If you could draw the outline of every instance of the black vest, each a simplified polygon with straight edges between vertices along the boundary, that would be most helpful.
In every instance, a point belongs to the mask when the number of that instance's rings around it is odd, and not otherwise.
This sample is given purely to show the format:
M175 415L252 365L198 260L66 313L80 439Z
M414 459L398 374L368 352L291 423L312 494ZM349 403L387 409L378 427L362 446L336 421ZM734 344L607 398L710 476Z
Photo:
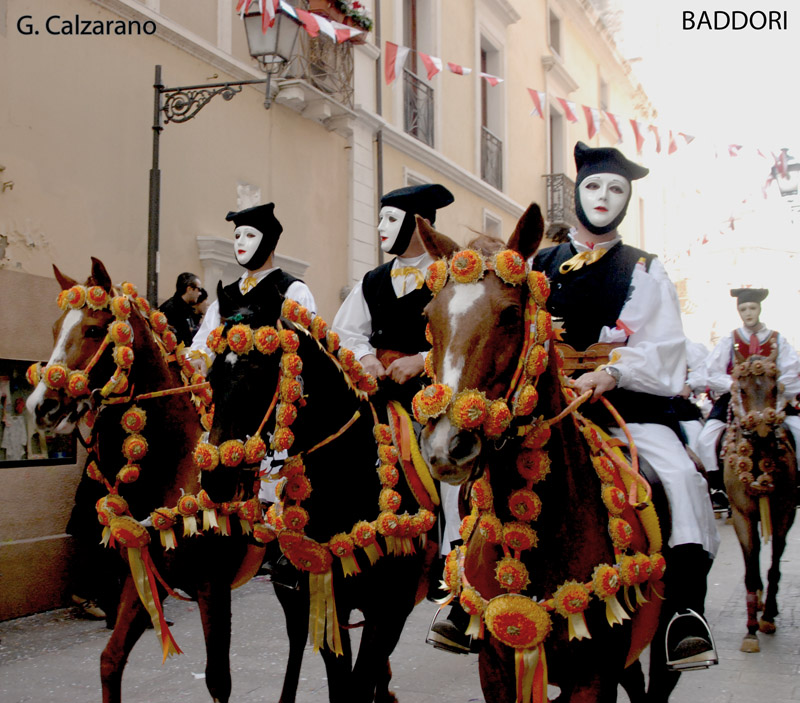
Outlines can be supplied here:
M571 243L564 244L543 250L535 257L533 268L545 273L550 280L551 292L548 301L548 310L554 317L562 319L564 329L563 340L579 351L599 341L600 330L605 326L614 327L628 297L633 271L640 258L644 258L648 269L654 256L634 247L618 243L596 262L564 274L559 273L560 265L578 253Z
M277 268L265 277L245 295L240 290L238 280L224 287L225 291L237 308L244 307L249 303L256 303L266 301L278 294L283 297L292 283L303 281Z
M425 307L432 298L432 294L426 286L398 298L392 285L391 270L393 261L390 261L365 274L362 284L362 290L370 312L372 323L372 333L369 338L369 342L375 349L396 351L411 354L427 351L431 348L425 337L426 321L422 313Z

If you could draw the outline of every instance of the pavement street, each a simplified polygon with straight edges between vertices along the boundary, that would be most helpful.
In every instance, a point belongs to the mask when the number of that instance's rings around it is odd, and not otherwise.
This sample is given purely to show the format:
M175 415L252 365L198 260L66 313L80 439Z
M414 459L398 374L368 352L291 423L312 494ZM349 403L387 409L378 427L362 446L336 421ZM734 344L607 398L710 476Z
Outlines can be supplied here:
M671 699L672 703L751 703L756 700L783 703L800 700L800 528L795 524L784 553L776 635L760 635L761 653L744 655L738 649L746 630L742 556L732 526L719 521L723 543L710 575L706 608L720 654L720 664L710 670L685 673ZM61 609L0 623L0 702L5 703L58 703L100 701L99 656L109 635L102 622L76 619L73 609ZM275 703L279 696L287 650L282 613L271 584L262 576L233 593L232 703ZM185 654L171 658L162 667L159 647L153 631L147 631L132 653L123 680L124 703L152 703L181 700L210 701L203 678L204 646L196 604L168 600L164 610L175 623L172 632ZM414 610L392 659L393 689L402 703L492 703L481 693L476 655L464 656L438 651L423 642L436 606L426 601ZM324 668L321 658L307 646L297 703L323 703L328 700ZM762 564L766 565L769 549L762 553ZM627 703L627 697L621 692L619 700Z

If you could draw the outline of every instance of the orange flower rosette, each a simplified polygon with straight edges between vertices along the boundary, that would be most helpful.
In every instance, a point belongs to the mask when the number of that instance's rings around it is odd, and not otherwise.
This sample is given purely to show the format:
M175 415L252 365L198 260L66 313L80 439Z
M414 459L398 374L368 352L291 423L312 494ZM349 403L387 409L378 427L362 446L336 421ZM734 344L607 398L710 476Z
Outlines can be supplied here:
M213 445L206 442L199 442L194 451L194 462L196 467L202 471L212 471L219 465L219 450Z
M65 366L58 364L53 364L46 367L42 375L42 379L46 386L53 390L57 390L66 387L68 381L69 371Z
M308 523L309 519L309 514L305 509L298 505L286 506L283 515L283 521L286 528L291 530L302 531Z
M528 586L530 582L528 571L524 564L518 559L509 556L503 558L497 562L495 569L495 577L499 584L505 589L511 592L518 593Z
M146 423L146 412L135 405L124 412L121 421L121 425L126 432L131 433L138 433L142 431Z
M503 528L503 542L507 547L515 552L523 551L537 546L538 542L538 537L535 531L527 524L520 522L511 522L505 524Z
M464 517L461 522L459 529L459 533L461 538L464 543L467 543L478 522L478 517L477 513L473 512Z
M399 452L393 444L382 444L378 446L378 455L381 462L385 464L395 464L399 459Z
M139 461L147 454L148 446L146 439L141 434L131 434L123 440L122 452L126 459L131 462L135 462Z
M304 472L306 470L301 456L293 456L286 459L279 475L287 478Z
M380 513L376 521L376 528L378 532L385 537L389 537L397 535L400 527L398 517L393 512L385 511Z
M128 503L123 497L117 494L111 494L106 496L103 502L104 508L114 515L120 516L124 514L128 511Z
M539 496L534 492L528 489L518 489L510 494L508 501L509 510L516 519L523 522L528 522L535 521L540 515L542 506L542 502Z
M68 307L74 309L82 308L85 304L86 300L86 291L84 287L79 285L76 285L65 291L62 301L62 309Z
M392 433L389 425L385 424L376 424L373 429L373 435L375 439L379 444L387 445L393 443Z
M259 352L266 355L274 353L280 345L280 339L278 331L274 327L268 326L264 326L257 329L254 334L254 345Z
M552 630L552 624L550 616L542 606L527 597L513 594L506 594L492 599L486 607L484 618L488 629L495 638L504 644L518 650L531 650L542 644Z
M379 495L379 506L382 511L390 511L395 512L400 508L402 501L401 495L396 491L390 488L383 488Z
M286 403L292 403L300 399L302 395L302 385L295 378L283 378L280 383L279 395L281 400Z
M294 434L290 428L286 427L278 427L272 436L271 447L277 451L286 451L291 448L295 439Z
M102 482L104 478L102 473L99 468L96 461L90 461L86 468L86 473L89 478L96 481Z
M235 439L224 441L219 447L219 453L220 463L224 466L232 468L239 466L243 460L245 455L245 449L242 441Z
M525 283L527 279L527 266L525 260L518 252L508 249L498 252L493 258L493 268L497 276L507 284L515 286Z
M71 371L69 374L66 389L67 393L73 397L84 397L90 393L89 380L88 375L82 371Z
M478 479L473 483L470 496L471 505L475 508L481 511L491 510L493 506L493 493L491 485L487 479L483 477Z
M328 543L328 547L332 555L340 559L344 576L348 576L358 574L361 570L354 556L354 550L355 546L351 537L344 533L340 533L331 537Z
M303 363L300 356L296 353L284 353L281 358L280 365L284 374L293 377L298 376L302 373Z
M380 481L383 486L391 488L395 487L399 480L399 471L394 465L382 464L378 468L378 476Z
M602 488L601 493L602 499L609 513L616 516L620 515L625 509L627 505L627 498L624 491L614 485L606 484Z
M449 268L450 274L455 281L459 283L472 283L476 282L482 278L486 269L485 262L482 255L478 252L473 250L463 250L453 255L451 259Z
M433 336L431 328L430 323L427 323L425 329L425 338L428 343L429 343L432 347L434 343Z
M197 498L193 495L189 494L185 494L179 498L175 509L178 514L184 517L188 517L196 515L200 508Z
M253 536L259 543L266 544L276 539L277 536L272 528L265 524L257 523L253 527Z
M549 426L541 424L532 426L527 432L523 441L522 446L527 449L541 449L549 440L551 433Z
M171 353L177 348L178 342L176 335L169 328L163 332L162 336L162 340L165 349L167 353Z
M309 497L312 491L312 487L308 478L302 474L296 474L288 479L285 486L285 495L290 499L294 501L301 502Z
M547 352L544 346L540 344L536 344L531 347L527 357L525 369L527 374L530 378L537 378L543 373L547 366L548 356Z
M423 373L429 378L435 381L436 376L435 367L435 363L434 354L432 350L426 355L424 362Z
M33 386L33 387L37 386L41 378L41 366L39 362L29 365L26 371L26 379L29 385Z
M133 518L128 516L120 516L112 519L109 524L112 537L120 544L125 547L133 549L144 547L150 543L150 539L149 534L146 528Z
M568 640L591 638L583 613L590 604L590 593L584 585L575 581L571 581L561 585L553 595L554 610L568 621Z
M244 460L246 464L250 465L258 463L263 459L266 453L266 445L263 439L260 436L256 435L247 439L244 445Z
M110 308L113 315L120 320L125 320L129 317L132 310L130 299L123 295L112 297Z
M428 266L425 277L426 284L430 291L435 295L439 293L444 286L447 280L447 262L443 259L439 259Z
M334 354L337 352L340 346L340 339L338 333L332 330L329 330L326 335L326 346L329 353Z
M377 379L371 375L362 371L362 375L358 380L357 385L358 389L370 395L374 394L378 389Z
M322 574L329 571L332 563L332 556L329 550L315 541L304 536L291 538L284 533L278 537L282 550L295 568L315 574Z
M608 530L614 545L617 549L623 550L630 546L633 538L633 530L631 526L626 520L616 517L609 520Z
M538 307L544 307L550 294L550 288L549 283L545 274L538 271L532 271L527 274L528 282L528 286L532 297Z
M143 297L137 294L134 298L134 302L140 311L145 317L149 317L151 310L149 302Z
M280 314L281 317L288 319L294 322L298 321L300 305L298 302L289 298L285 298L283 302Z
M507 403L503 400L498 399L489 403L483 428L486 435L491 438L498 438L504 433L511 423L512 416Z
M542 344L547 341L552 337L552 322L551 315L544 309L539 309L536 314L535 325L536 334L535 337L537 343Z
M604 455L593 456L591 460L594 468L598 476L603 483L609 483L613 484L618 472L618 470L611 459Z
M301 305L299 308L297 315L298 318L297 321L302 327L308 328L312 323L312 313L305 307Z
M460 595L459 601L463 609L470 615L480 615L485 611L484 601L478 592L478 591L471 587L466 586L462 588Z
M665 557L660 553L657 553L650 555L650 566L651 572L650 576L653 581L662 579L665 573L667 565Z
M100 286L92 286L87 288L86 293L86 303L89 308L93 310L100 310L104 308L108 305L109 295L107 291Z
M254 340L253 333L249 326L241 324L236 324L229 329L226 336L228 344L231 350L240 355L248 354L254 348Z
M224 330L224 326L219 326L211 331L208 336L206 343L210 350L219 355L220 354L224 353L227 348L227 337L223 334Z
M139 466L135 464L127 464L120 469L121 470L117 473L117 477L121 483L128 484L135 482L139 478L140 472Z
M436 523L437 518L435 514L431 511L421 507L417 514L417 515L422 521L423 532L426 532L433 528Z
M444 413L449 403L452 396L452 389L448 386L441 384L431 384L416 394L413 399L412 404L414 415L418 422L424 424L430 419L438 417Z
M109 334L112 341L117 345L129 345L133 338L133 331L131 326L129 323L118 320L109 325Z
M473 429L482 425L487 416L487 403L485 394L476 390L464 390L456 394L449 411L449 417L454 426L460 429Z
M151 326L156 333L161 334L168 328L168 321L166 316L161 310L155 310L151 312L149 319Z
M534 386L530 384L526 384L522 386L516 398L514 405L514 415L518 417L524 417L532 414L535 409L538 402L538 392Z
M503 526L501 522L495 515L489 514L483 514L478 521L478 530L487 542L496 543L501 543L503 539Z
M324 319L318 315L313 318L309 327L311 333L314 338L321 341L326 337L328 330L328 326Z
M297 333L292 330L284 329L279 332L279 339L280 345L284 352L292 353L298 350L300 341Z
M443 580L451 593L456 593L460 587L461 581L459 565L460 552L459 549L452 549L446 557L443 572Z
M517 469L521 476L531 483L537 483L545 479L550 472L551 461L548 455L545 451L534 449L519 452L517 459Z
M353 528L351 532L354 542L358 546L363 548L374 543L376 539L376 531L372 524L366 521L359 521Z

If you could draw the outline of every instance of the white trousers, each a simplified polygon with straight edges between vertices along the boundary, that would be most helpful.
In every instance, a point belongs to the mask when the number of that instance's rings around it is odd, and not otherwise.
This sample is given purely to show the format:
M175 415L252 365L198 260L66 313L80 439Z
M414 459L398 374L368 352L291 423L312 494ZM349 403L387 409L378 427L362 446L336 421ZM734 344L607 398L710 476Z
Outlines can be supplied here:
M442 481L440 484L440 493L442 509L445 517L445 524L440 547L440 552L442 556L446 556L451 550L450 544L453 541L461 539L460 532L461 519L459 511L459 505L458 501L460 486L451 485Z
M719 548L720 540L705 478L697 471L676 434L666 426L656 424L630 423L628 428L640 456L651 465L664 486L671 510L672 524L669 546L693 543L702 545L713 557ZM612 428L611 435L625 442L625 434L618 428Z
M719 468L717 457L717 443L726 426L723 421L715 419L707 420L698 438L696 451L707 471L713 471ZM796 447L800 448L800 416L787 416L784 426L793 434ZM800 452L797 453L798 466L800 469Z

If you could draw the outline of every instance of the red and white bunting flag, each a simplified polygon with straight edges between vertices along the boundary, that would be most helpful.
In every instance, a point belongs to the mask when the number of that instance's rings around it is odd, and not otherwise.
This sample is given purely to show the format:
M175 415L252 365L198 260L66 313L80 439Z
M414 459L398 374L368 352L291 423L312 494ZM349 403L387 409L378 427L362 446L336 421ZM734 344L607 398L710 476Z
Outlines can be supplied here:
M641 132L641 126L639 122L631 117L630 123L634 133L636 144L637 153L640 154L644 143L645 139Z
M780 154L776 157L773 152L772 154L777 172L781 177L786 178L788 177L787 162L787 149L782 149Z
M738 156L739 152L743 145L732 144L728 144L728 150L729 156L734 157Z
M410 47L400 46L387 40L384 54L385 66L384 65L385 78L387 85L391 84L401 73L410 49Z
M319 27L320 32L325 35L332 39L333 41L338 43L335 29L332 22L326 18L320 15L316 15L316 20Z
M616 116L608 111L604 111L606 116L613 127L617 135L617 144L622 143L623 141L623 136Z
M443 63L441 58L431 56L421 52L417 52L426 68L428 73L427 74L428 80L430 80L438 73L442 70Z
M336 39L337 43L342 43L365 33L363 30L357 29L341 23L334 21L331 23L334 29Z
M565 113L565 116L569 122L574 123L578 121L578 117L574 114L577 108L576 103L567 100L563 98L558 97L556 98L561 105Z
M695 137L679 131L679 135L683 137L687 145L691 143L695 138Z
M448 69L453 73L466 76L472 72L472 69L450 62L448 62L447 65Z
M483 78L493 87L497 86L500 83L504 81L504 79L484 72L480 72L480 77Z
M254 2L257 6L257 12L262 15L262 31L264 32L274 24L276 12L280 0L240 0L235 10L242 18L248 11Z
M528 88L528 91L534 103L534 109L531 111L531 115L537 114L544 120L544 113L543 106L545 98L545 92Z
M317 37L319 34L319 25L316 20L318 16L305 10L298 8L294 8L294 9L306 32L312 37Z
M600 112L598 109L583 105L583 109L587 124L588 138L591 140L597 132L599 128L600 116Z
M676 152L678 148L677 143L675 140L674 135L672 130L669 130L669 141L668 154L672 154Z
M655 125L650 125L649 130L654 134L656 141L656 153L661 153L661 142L660 135L658 129Z

